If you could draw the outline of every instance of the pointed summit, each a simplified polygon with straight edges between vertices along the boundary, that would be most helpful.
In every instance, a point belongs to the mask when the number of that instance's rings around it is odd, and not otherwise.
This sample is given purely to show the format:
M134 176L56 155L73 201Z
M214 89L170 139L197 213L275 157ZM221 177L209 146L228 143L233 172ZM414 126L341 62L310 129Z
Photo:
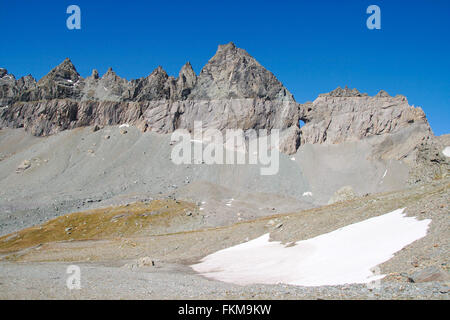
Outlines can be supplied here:
M155 68L149 76L158 76L156 75L162 76L167 78L168 77L167 72L161 67L163 66L157 66L159 67Z
M33 76L29 74L29 75L22 77L18 80L17 81L17 86L23 90L28 90L34 88L37 82L36 81Z
M289 101L294 101L293 96L273 74L266 69L244 50L236 47L234 43L230 42L229 44L219 45L216 53L203 68L197 79L197 83L189 99L205 100L222 99L236 99L255 98L268 100Z
M93 79L99 79L99 74L97 69L93 69L91 76Z
M66 58L64 61L53 69L45 76L39 81L40 84L45 82L48 81L64 81L75 82L79 80L80 76L69 58Z
M115 79L119 78L115 72L116 71L113 71L112 67L109 67L107 71L102 77L102 79L113 80L117 80Z
M233 51L238 48L236 46L233 42L229 42L229 43L223 45L219 45L217 51Z
M180 69L179 75L176 81L176 84L178 97L182 99L182 100L186 99L191 92L195 85L197 81L197 77L189 61Z
M160 66L156 67L150 75L145 78L141 78L134 81L136 88L134 92L133 99L136 101L169 100L170 96L171 89L166 85L169 79L169 77L165 70Z
M183 74L194 74L195 76L195 73L190 62L189 61L185 63L180 70L179 75L179 76Z

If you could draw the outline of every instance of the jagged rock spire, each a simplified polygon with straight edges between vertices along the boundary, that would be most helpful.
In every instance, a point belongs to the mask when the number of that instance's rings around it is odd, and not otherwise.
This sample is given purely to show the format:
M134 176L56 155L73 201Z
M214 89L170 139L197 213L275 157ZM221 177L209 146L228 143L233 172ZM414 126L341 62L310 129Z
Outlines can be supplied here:
M91 76L93 79L99 79L99 74L97 69L93 69Z
M178 98L182 99L183 100L187 98L191 92L195 85L197 81L197 77L189 61L180 69L179 75L176 81L177 93Z

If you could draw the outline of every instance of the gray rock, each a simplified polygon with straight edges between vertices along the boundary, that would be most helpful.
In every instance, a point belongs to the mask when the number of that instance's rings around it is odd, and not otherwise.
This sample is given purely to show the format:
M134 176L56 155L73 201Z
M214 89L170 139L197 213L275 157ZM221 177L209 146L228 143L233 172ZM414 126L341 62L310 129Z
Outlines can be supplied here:
M409 276L409 281L412 282L416 283L420 282L441 281L449 281L450 279L448 272L444 271L438 267L434 266L430 266L422 270L415 272Z
M286 101L293 102L294 99L292 95L276 78L273 74L262 66L244 50L236 47L232 42L225 45L220 45L216 53L202 69L197 79L197 83L188 99L197 100L228 99L258 98L267 100Z
M417 126L422 126L423 136L430 135L431 131L424 112L420 107L410 107L406 98L402 96L390 97L381 97L377 96L373 97L354 95L353 96L332 94L333 95L321 95L313 102L300 106L301 113L300 118L306 123L301 129L301 144L312 143L321 143L334 144L346 141L353 141L376 135L387 134L398 131L406 127Z
M197 81L197 77L189 61L182 68L179 73L179 75L176 81L177 98L181 100L185 100L191 93Z
M29 160L25 160L17 167L16 172L17 173L21 173L31 167L31 161Z
M328 204L331 204L339 202L347 201L356 198L356 194L354 192L352 187L350 186L344 186L335 192L328 202Z
M155 266L155 262L149 257L142 257L137 260L137 266L141 268L142 267Z

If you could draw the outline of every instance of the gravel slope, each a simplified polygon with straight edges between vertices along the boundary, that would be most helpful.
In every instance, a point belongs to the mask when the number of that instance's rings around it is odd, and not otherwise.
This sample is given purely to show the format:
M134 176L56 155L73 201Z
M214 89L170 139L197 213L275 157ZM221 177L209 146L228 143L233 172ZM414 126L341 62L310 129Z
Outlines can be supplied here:
M449 281L444 279L419 283L410 283L409 279L416 273L431 267L438 269L448 276L448 263L450 244L450 233L448 200L450 196L450 180L446 179L397 192L384 193L322 207L287 214L264 217L226 227L203 229L168 234L135 236L86 241L71 241L51 243L9 254L4 254L0 263L0 297L5 298L115 298L159 298L238 299L243 298L318 299L338 299L342 298L361 299L449 299ZM381 273L387 275L381 282L381 287L372 289L362 285L326 286L313 288L278 285L261 285L237 286L206 279L194 273L189 266L211 253L255 238L270 231L271 239L288 243L313 237L368 218L389 212L403 206L408 216L432 220L427 236L398 251L393 258L379 266ZM71 291L66 288L64 282L66 278L65 269L70 264L80 265L82 272L82 291ZM141 257L150 257L155 263L154 267L133 267Z

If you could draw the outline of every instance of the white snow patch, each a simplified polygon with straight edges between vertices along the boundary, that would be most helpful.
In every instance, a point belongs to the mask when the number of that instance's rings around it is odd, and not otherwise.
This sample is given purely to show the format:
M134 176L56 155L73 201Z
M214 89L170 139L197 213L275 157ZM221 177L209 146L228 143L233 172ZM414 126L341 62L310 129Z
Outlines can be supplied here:
M271 284L281 283L305 286L340 285L351 283L368 283L383 278L385 275L374 275L370 269L392 258L395 252L426 235L430 219L420 220L403 214L404 209L399 209L392 212L376 217L365 220L307 240L297 242L294 246L287 247L279 242L270 241L270 234L266 234L253 240L216 252L202 259L200 263L190 266L196 271L207 277L221 281L244 285L256 283Z
M306 191L308 192L304 192L303 195L304 196L312 196L313 195L311 191Z
M447 146L442 152L446 157L450 157L450 146Z
M119 128L123 128L124 127L129 128L129 124L127 123L123 124L122 123L119 127Z
M234 198L229 198L231 199L228 199L226 204L224 205L231 207L231 205L234 200Z

